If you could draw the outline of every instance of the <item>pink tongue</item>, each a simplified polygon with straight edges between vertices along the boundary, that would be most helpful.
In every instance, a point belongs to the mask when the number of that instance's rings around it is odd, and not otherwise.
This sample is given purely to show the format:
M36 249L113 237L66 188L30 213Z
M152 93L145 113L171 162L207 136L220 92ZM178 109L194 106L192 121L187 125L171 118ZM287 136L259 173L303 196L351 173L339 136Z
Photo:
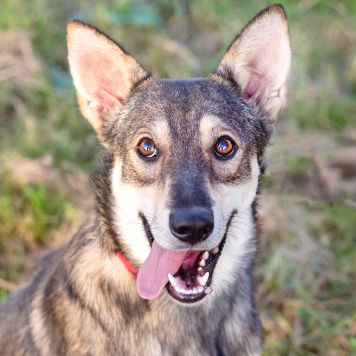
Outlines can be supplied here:
M156 298L161 292L163 288L168 282L168 274L175 274L182 264L188 252L189 251L178 251L166 250L162 248L154 241L153 242L151 252L139 270L137 278L137 289L138 293L142 298L151 300Z

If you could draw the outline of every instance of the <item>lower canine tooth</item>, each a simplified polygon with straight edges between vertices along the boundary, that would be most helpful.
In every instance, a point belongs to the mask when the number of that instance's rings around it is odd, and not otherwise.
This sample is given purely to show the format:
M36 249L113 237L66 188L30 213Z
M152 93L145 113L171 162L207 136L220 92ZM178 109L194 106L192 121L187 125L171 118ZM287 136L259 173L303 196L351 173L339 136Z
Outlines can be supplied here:
M202 276L197 276L197 279L201 286L205 286L209 277L209 272L207 272Z
M214 254L217 254L219 251L219 247L215 247L211 252Z
M169 280L173 287L174 287L179 283L178 279L173 276L170 274L168 274L168 276Z
M213 292L213 288L211 287L207 287L205 290L205 294L207 294L207 295L212 293Z

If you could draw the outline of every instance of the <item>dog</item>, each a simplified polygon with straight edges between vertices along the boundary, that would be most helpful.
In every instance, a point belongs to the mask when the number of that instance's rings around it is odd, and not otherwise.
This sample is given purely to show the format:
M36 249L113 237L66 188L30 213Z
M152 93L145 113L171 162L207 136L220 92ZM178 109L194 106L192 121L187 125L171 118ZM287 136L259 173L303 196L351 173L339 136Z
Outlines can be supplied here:
M32 279L11 296L0 308L0 355L256 355L260 354L262 341L260 321L255 307L252 270L258 236L256 201L260 174L264 172L263 154L270 140L277 113L286 101L286 85L291 55L287 19L282 5L272 5L255 16L235 38L210 78L183 79L155 79L120 45L94 27L78 20L69 20L67 31L69 64L82 114L94 128L103 147L103 170L95 176L96 194L95 209L72 239L66 245L42 258Z

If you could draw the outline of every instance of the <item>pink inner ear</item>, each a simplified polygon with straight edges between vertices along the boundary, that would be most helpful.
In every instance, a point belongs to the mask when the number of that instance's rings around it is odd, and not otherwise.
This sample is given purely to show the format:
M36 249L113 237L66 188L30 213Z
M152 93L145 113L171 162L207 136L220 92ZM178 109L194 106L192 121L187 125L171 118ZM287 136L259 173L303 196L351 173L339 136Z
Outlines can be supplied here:
M249 99L252 97L256 97L254 99L258 105L261 101L265 93L266 88L264 87L265 83L265 79L262 75L255 73L251 73L250 79L249 79L248 83L243 91L243 94L244 98Z
M253 76L252 76L249 81L243 92L243 94L246 99L250 99L255 94L258 89L259 86L257 78L256 78Z
M277 75L276 62L277 58L273 50L267 46L262 46L254 55L252 59L249 61L247 66L248 70L245 72L249 73L248 77L248 81L246 86L243 92L244 97L248 99L254 96L258 104L262 99L266 92L269 86L273 81L274 77ZM273 49L273 43L270 43L270 45Z
M113 107L118 101L122 103L129 91L129 85L127 76L123 69L119 67L120 66L106 56L88 53L86 53L79 58L78 63L80 63L80 73L82 86L89 97L96 101L99 110L109 109Z

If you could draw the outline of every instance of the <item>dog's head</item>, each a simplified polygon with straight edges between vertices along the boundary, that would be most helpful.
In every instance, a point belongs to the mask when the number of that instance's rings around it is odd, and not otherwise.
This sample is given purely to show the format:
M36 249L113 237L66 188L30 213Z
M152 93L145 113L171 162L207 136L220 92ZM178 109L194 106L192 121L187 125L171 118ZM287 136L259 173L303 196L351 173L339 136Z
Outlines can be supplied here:
M268 142L277 113L285 101L285 84L290 64L290 49L287 22L283 8L276 4L259 13L241 32L232 43L210 79L168 80L155 80L124 49L98 30L77 20L68 23L68 40L69 62L82 113L96 130L101 141L115 158L110 180L113 197L113 221L120 247L132 263L140 268L137 280L137 290L144 299L155 299L165 286L173 297L184 302L193 302L201 299L212 291L212 287L221 288L234 280L232 276L249 267L255 248L255 229L253 205L257 191L261 157Z

